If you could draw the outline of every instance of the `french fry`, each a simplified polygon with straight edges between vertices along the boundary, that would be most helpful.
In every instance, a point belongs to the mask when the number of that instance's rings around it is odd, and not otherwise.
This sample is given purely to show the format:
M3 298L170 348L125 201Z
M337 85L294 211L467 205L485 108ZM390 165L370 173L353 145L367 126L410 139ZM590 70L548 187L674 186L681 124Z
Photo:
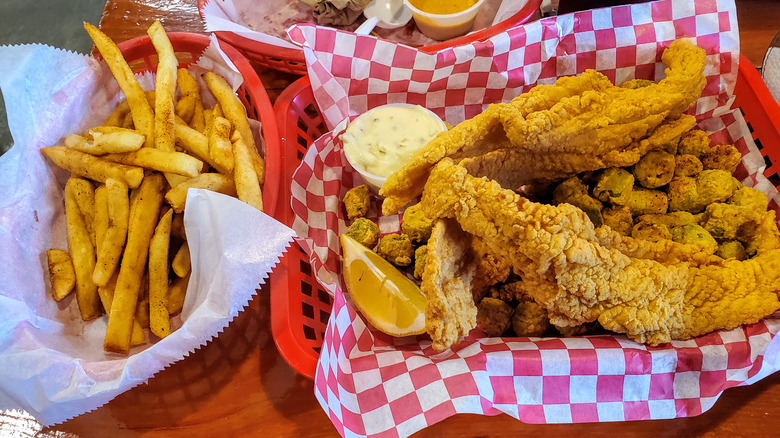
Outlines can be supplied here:
M181 246L175 255L172 261L171 266L175 274L179 277L183 277L189 273L191 266L190 252L189 251L188 243L185 241Z
M123 123L125 116L130 113L130 109L128 101L124 100L119 103L112 113L106 120L104 123L105 126L114 126L121 127Z
M155 121L154 130L156 148L163 151L175 151L175 138L173 129L174 123L174 100L176 89L176 74L178 62L171 44L160 21L156 21L146 30L158 55L158 60L155 89Z
M202 103L200 90L196 80L184 67L177 70L177 83L181 93L182 97L176 105L176 113L190 125L193 121L197 105L197 102L201 102L200 106L201 116L203 108Z
M56 301L60 301L72 291L76 282L76 276L70 255L66 251L58 249L48 249L47 254L48 268L49 270L52 296Z
M110 314L110 309L112 304L114 292L116 285L119 272L115 271L109 282L104 286L98 287L98 291L101 302L107 314ZM133 346L142 345L146 343L146 337L142 327L136 320L134 320L132 330L130 345Z
M184 210L187 196L187 191L191 188L204 189L225 194L232 196L236 196L236 187L234 181L230 176L214 173L204 173L188 180L178 185L167 192L165 196L166 200L176 213L180 213Z
M75 287L82 320L90 320L100 316L97 286L93 283L91 274L95 265L95 251L89 235L84 217L80 211L75 192L82 183L77 182L79 178L70 178L66 184L65 191L65 205L69 252L72 260L76 279Z
M96 253L99 257L105 235L109 225L109 217L107 191L106 186L102 184L95 189L95 205L94 224L96 239Z
M234 179L237 195L240 200L256 208L263 212L262 194L255 170L252 163L248 145L244 141L240 133L236 130L237 137L233 144L234 162Z
M127 235L129 216L129 208L128 187L120 181L113 179L108 179L105 186L107 191L108 213L109 224L102 241L101 249L98 253L97 261L92 277L94 282L99 286L104 286L111 278L119 262Z
M221 173L225 174L229 174L233 173L234 161L232 150L232 145L230 139L231 125L229 121L222 117L214 117L212 127L209 133L209 154L214 167Z
M208 109L204 109L204 128L202 132L203 134L207 136L213 121L213 109L209 108Z
M189 126L191 122L194 112L195 112L196 96L189 95L181 97L175 104L175 114L181 121Z
M170 334L170 326L169 315L166 307L168 288L168 258L173 210L168 210L161 218L152 237L149 253L149 315L151 332L163 339Z
M212 110L212 120L213 122L213 118L218 117L224 117L224 116L221 105L219 103L216 103Z
M207 136L194 129L185 124L177 123L174 128L176 136L177 143L183 150L214 167L216 163L214 163L209 153L209 144Z
M102 56L127 99L135 128L145 136L145 147L153 147L155 136L155 117L153 111L132 71L115 43L107 36L93 25L85 22L84 26Z
M100 126L87 131L91 139L76 135L68 135L65 140L65 146L75 150L93 155L103 155L109 153L120 153L131 152L140 149L144 143L144 136L137 131L129 129L111 126Z
M147 148L142 148L136 151L122 154L110 154L102 156L104 160L127 165L135 166L167 173L172 173L189 177L197 176L203 170L203 162L194 157L178 152L165 151L157 149Z
M246 145L260 185L264 182L265 172L265 163L258 153L243 103L239 99L234 92L232 88L224 78L212 72L208 72L203 75L203 79L218 101L225 118L229 120L234 128L240 133Z
M169 315L174 315L180 312L182 308L191 274L189 271L186 276L175 279L169 287L167 298L167 308Z
M55 164L64 169L70 171L73 176L83 177L92 180L100 182L105 182L107 178L112 178L122 181L131 188L137 188L141 183L144 177L143 169L139 167L128 166L107 161L78 151L72 150L64 146L43 147L41 151Z
M133 129L135 128L132 117L132 113L128 112L122 122L121 127L128 129Z
M72 191L85 222L86 227L93 247L96 247L96 234L94 224L95 202L95 189L89 181L79 178L71 178L71 185Z
M186 240L186 236L183 219L184 215L181 213L174 213L172 221L172 229L171 234L179 238Z
M149 246L162 203L165 182L163 176L158 174L153 174L146 177L140 186L132 204L131 209L127 240L109 316L104 348L108 351L126 354L129 350L133 321L147 259Z

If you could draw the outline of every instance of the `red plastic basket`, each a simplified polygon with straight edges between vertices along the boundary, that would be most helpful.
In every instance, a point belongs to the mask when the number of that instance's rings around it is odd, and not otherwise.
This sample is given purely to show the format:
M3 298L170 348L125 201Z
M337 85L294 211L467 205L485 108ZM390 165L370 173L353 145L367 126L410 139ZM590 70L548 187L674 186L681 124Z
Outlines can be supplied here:
M321 345L332 305L332 299L319 285L313 274L306 254L295 244L271 275L271 311L273 336L278 349L287 362L300 374L313 379ZM310 144L326 131L323 120L317 109L308 77L303 77L292 84L279 96L274 107L281 135L281 154L283 162L277 168L282 173L268 176L281 180L277 218L291 226L293 214L289 200L292 176ZM735 108L740 108L752 132L753 137L767 164L764 174L776 187L780 187L780 107L771 95L759 74L747 58L741 55L735 89Z
M223 42L219 46L237 68L244 81L237 93L247 110L248 117L261 122L265 143L266 173L278 173L273 167L282 161L279 155L279 134L271 103L260 79L248 60L236 49ZM149 36L142 36L117 44L132 69L136 72L156 71L157 55ZM179 61L179 67L186 67L197 60L200 55L210 44L211 40L205 35L181 32L167 32L168 36ZM279 181L267 177L263 189L263 198L266 214L274 216L278 197Z
M231 32L218 31L214 33L217 37L242 51L246 57L261 66L285 72L301 75L306 75L306 66L302 49L284 48L251 40ZM457 46L487 39L512 27L527 22L540 7L542 0L528 0L527 4L516 13L507 19L495 25L467 35L420 48L427 52L434 52L445 48ZM203 21L203 8L209 0L198 0L198 11Z

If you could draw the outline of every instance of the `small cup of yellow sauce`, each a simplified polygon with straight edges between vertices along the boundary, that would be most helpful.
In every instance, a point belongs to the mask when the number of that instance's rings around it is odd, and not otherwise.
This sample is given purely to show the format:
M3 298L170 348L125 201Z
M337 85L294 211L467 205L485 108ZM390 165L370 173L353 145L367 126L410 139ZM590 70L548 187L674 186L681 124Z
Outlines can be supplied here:
M430 110L418 105L399 103L393 103L376 107L362 114L353 120L341 136L346 157L351 166L361 175L368 186L377 193L388 177L407 163L412 156L439 133L448 129L446 124Z
M417 26L423 34L433 39L444 40L467 34L473 27L475 18L485 0L452 0L448 1L438 0L403 0L411 11Z

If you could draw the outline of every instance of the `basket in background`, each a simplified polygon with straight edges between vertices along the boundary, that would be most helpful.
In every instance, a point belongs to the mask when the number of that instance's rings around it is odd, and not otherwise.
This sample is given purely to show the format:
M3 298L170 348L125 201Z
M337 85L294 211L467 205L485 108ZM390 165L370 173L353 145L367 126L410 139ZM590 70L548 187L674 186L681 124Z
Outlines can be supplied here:
M215 31L214 34L221 40L240 50L249 59L260 66L284 72L300 75L305 75L307 71L302 49L285 48L270 44L255 41L227 31ZM459 37L419 48L427 52L435 52L446 48L453 47L487 39L508 29L526 22L539 10L542 0L529 0L516 14L493 26ZM209 0L198 0L197 4L200 17L205 22L202 11L205 5Z
M313 380L320 350L332 306L332 297L321 288L313 275L308 256L295 243L271 275L271 313L273 337L280 353L297 372ZM279 172L266 177L280 180L279 202L276 208L277 218L290 226L294 215L289 201L293 173L312 142L327 131L317 108L308 77L303 77L292 84L278 98L274 107L281 136L280 153L283 161L275 170ZM736 85L734 108L739 108L743 114L754 139L767 165L764 174L774 186L780 188L780 107L774 100L759 74L747 58L741 54Z

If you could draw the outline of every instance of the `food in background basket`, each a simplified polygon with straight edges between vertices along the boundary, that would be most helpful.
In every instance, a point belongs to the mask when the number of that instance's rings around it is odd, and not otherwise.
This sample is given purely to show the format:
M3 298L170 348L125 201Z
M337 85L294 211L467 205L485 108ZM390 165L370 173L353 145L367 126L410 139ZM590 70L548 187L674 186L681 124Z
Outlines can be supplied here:
M370 2L370 0L299 0L313 7L313 14L319 25L351 25L360 16L365 8Z
M354 220L358 218L363 217L367 214L370 204L370 195L368 187L365 185L361 185L348 190L343 199L345 207L349 220Z
M91 320L106 312L108 319L104 350L126 354L132 346L146 343L143 327L149 327L152 333L161 338L170 334L170 316L181 310L191 269L188 247L181 223L188 188L201 188L230 194L262 210L261 186L264 176L264 162L257 152L243 105L224 79L212 73L205 73L204 79L226 118L211 116L207 124L200 88L188 71L177 68L178 62L164 29L157 21L147 31L158 54L156 90L144 93L116 44L94 26L84 23L85 27L128 99L118 105L104 125L65 137L64 145L43 148L42 153L59 166L71 172L65 191L68 251L49 249L48 255L53 298L60 300L75 288L82 319ZM177 82L182 96L176 99Z
M466 34L473 29L477 14L486 2L485 0L461 0L449 1L427 0L404 0L409 8L417 26L424 35L436 40L445 40Z

